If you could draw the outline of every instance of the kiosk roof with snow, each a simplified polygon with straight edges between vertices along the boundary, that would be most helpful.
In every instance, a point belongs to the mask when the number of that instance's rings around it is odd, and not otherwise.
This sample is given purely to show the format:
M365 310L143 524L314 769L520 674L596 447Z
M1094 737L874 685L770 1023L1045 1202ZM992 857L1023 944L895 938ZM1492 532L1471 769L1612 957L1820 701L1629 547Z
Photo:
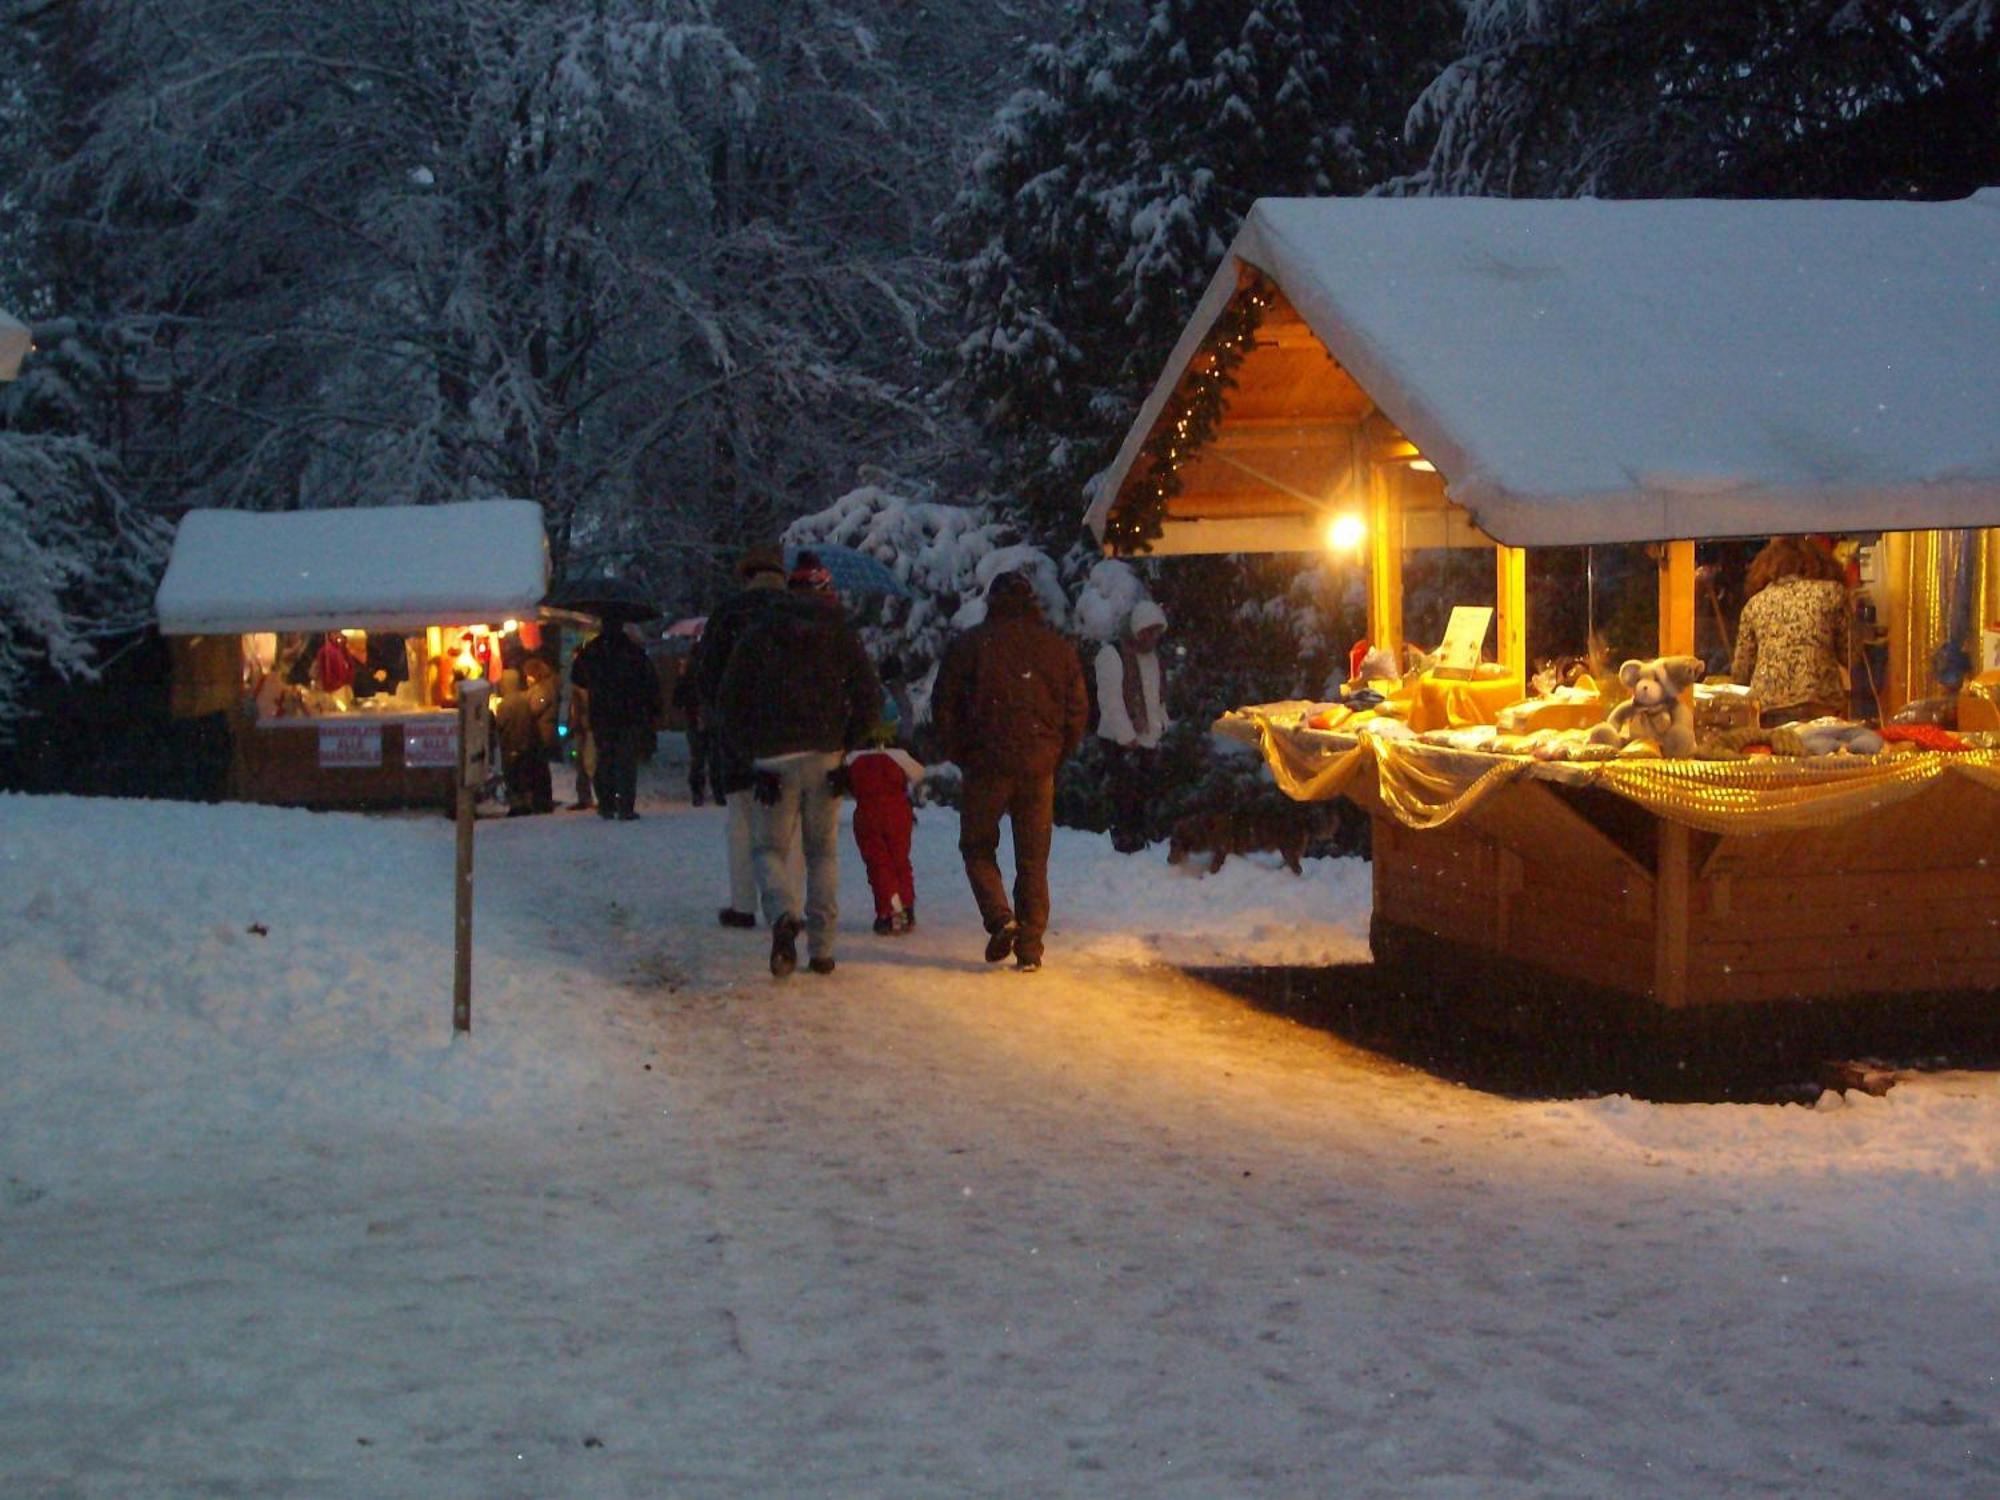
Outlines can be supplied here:
M419 630L427 626L533 616L547 591L548 564L542 512L532 500L490 500L449 504L270 513L192 510L181 521L156 599L160 631L169 635L336 629Z
M1434 465L1441 488L1432 505L1469 519L1485 536L1513 547L1754 535L1803 530L1903 530L2000 524L2000 188L1958 202L1264 199L1254 205L1098 490L1086 519L1107 546L1181 552L1300 550L1317 546L1324 517L1364 491L1371 462ZM1223 366L1232 380L1213 423L1162 465L1195 383ZM1216 335L1249 322L1237 360L1217 359Z

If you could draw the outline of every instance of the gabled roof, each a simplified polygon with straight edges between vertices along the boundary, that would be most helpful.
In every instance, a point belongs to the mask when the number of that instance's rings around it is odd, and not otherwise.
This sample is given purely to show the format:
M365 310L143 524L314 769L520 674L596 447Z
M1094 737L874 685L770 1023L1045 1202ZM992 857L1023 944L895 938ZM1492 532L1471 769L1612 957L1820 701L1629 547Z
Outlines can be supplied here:
M162 634L194 634L351 628L413 630L436 624L466 624L532 616L546 593L548 565L541 510L532 500L494 500L448 504L269 513L194 510L182 519L155 602Z
M1255 204L1097 493L1087 519L1099 536L1174 388L1251 266L1268 277L1338 367L1443 475L1448 496L1493 537L1516 546L1744 535L1810 530L1881 530L2000 525L2000 188L1957 202L1405 199L1264 199Z

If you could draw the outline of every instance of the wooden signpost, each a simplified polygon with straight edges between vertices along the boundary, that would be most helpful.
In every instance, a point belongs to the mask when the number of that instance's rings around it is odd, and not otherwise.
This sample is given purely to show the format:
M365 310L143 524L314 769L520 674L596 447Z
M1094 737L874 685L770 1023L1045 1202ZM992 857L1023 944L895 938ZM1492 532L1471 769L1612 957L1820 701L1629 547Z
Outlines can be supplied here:
M492 684L476 679L458 683L458 774L456 786L456 858L453 1028L458 1032L470 1032L475 803L477 791L485 783L489 768L488 705Z

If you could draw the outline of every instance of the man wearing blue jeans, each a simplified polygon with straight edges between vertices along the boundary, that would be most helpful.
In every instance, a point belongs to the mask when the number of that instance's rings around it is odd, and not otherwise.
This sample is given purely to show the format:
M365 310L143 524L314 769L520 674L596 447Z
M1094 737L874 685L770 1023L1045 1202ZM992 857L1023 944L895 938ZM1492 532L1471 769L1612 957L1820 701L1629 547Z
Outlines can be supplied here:
M847 750L861 743L882 712L882 691L877 674L831 588L828 573L810 553L800 553L786 594L760 613L732 652L719 689L723 730L733 754L752 766L751 844L760 900L772 930L771 973L781 979L796 970L798 935L806 933L811 971L824 975L834 971L837 919L839 791L833 780ZM800 845L804 855L803 882L797 872Z

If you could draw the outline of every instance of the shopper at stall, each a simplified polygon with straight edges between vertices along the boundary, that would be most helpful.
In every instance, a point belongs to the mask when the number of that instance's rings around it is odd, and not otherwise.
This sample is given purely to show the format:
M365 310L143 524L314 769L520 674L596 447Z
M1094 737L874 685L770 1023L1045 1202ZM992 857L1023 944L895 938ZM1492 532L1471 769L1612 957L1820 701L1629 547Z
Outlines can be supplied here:
M1773 537L1750 564L1731 670L1737 682L1747 684L1763 709L1763 725L1768 727L1828 716L1845 717L1849 709L1848 676L1852 613L1842 566L1825 545L1808 537Z
M495 713L510 817L550 812L554 806L549 754L556 740L556 694L552 671L541 657L526 656L518 673L511 669L505 674L506 685Z
M1055 773L1061 761L1075 750L1087 728L1088 706L1080 659L1071 644L1043 620L1029 576L1013 571L996 576L987 587L987 619L951 643L940 666L933 694L933 716L944 752L964 772L959 849L988 937L983 957L994 964L1012 955L1021 971L1040 968L1051 905L1047 869L1053 833ZM1002 817L1010 821L1015 868L1011 905L997 858Z
M731 653L716 699L732 757L751 768L751 847L758 891L772 931L770 971L782 979L796 968L798 936L805 932L811 971L823 974L834 970L838 911L838 791L834 779L847 750L860 744L881 714L882 688L857 633L831 591L829 575L803 555L791 576L792 591L761 606Z
M757 613L783 594L787 578L781 549L760 544L746 549L733 568L740 588L709 614L689 670L696 683L696 696L716 740L714 791L727 807L726 832L729 899L718 915L722 926L754 928L758 894L750 847L751 769L734 756L718 698L733 649Z
M661 716L660 682L649 658L621 620L608 618L599 634L577 652L571 666L571 683L587 693L590 728L597 747L596 790L600 817L635 820L637 765L649 750Z
M1168 624L1163 610L1151 600L1141 600L1132 610L1123 639L1103 645L1094 662L1099 714L1098 733L1104 744L1111 812L1111 839L1118 852L1131 853L1145 848L1145 807L1155 791L1157 748L1167 723L1163 705L1162 669L1156 650Z

